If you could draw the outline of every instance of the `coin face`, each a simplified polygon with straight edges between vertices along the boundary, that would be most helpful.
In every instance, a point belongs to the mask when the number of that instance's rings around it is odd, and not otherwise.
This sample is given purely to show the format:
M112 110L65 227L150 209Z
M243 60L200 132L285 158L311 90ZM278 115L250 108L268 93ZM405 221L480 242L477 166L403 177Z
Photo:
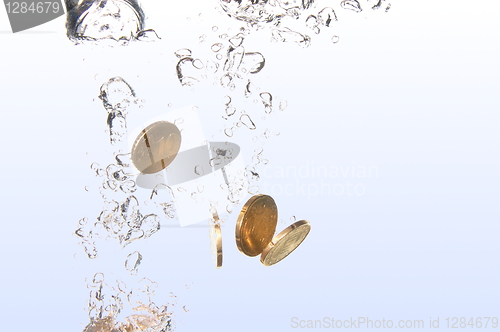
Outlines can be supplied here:
M156 173L166 168L175 158L180 148L181 142L181 135L179 129L172 123L165 121L159 121L147 126L138 136L134 142L131 152L131 159L135 167L143 174L151 174Z
M273 198L267 195L255 195L246 202L239 215L237 220L236 231L236 242L239 250L246 255L251 257L259 255L272 239L275 231L278 219L278 213L276 204Z
M305 220L300 220L285 229L273 238L273 239L263 251L260 260L263 265L268 266L274 265L285 258L299 246L307 236L311 228L310 223Z
M222 242L221 229L218 217L213 216L217 218L213 220L209 220L209 227L211 247L212 254L212 258L217 268L222 268Z

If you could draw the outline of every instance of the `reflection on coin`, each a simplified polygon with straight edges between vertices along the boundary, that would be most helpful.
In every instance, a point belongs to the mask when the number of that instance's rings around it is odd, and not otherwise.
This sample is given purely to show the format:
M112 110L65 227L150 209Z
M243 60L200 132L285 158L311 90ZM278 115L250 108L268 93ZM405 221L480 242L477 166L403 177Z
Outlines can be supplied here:
M218 217L216 213L214 215L214 219L212 220L209 219L209 226L210 238L212 253L212 258L215 263L217 268L222 268L222 244L221 229Z
M251 257L259 255L271 240L275 232L278 219L278 213L276 204L273 198L267 195L261 195L254 196L248 200L242 209L237 219L236 232L236 242L239 250L246 255Z
M272 242L263 250L260 260L263 265L268 266L274 265L285 258L299 246L307 236L311 228L310 223L305 220L300 220L285 229L273 238Z
M159 121L147 126L138 136L134 142L131 153L131 158L134 165L139 171L145 174L152 174L160 171L167 167L175 158L179 150L181 143L181 135L179 129L172 123L165 121Z

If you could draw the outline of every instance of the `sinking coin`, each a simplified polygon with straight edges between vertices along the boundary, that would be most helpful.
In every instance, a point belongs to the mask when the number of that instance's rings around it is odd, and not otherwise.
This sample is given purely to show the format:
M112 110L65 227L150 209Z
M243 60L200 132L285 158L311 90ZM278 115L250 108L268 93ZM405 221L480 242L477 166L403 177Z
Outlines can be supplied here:
M310 232L311 226L309 222L305 220L300 220L285 229L273 238L273 239L263 251L260 260L263 265L268 266L274 265L284 259L300 245Z
M209 224L210 240L212 252L212 256L213 260L216 265L216 268L221 268L223 260L222 249L222 240L220 223L218 217L217 213L214 213L214 220L209 219Z
M275 232L278 219L278 213L276 204L273 198L267 195L261 195L254 196L248 200L242 209L237 219L236 232L236 242L239 250L246 255L251 257L259 255L270 242Z
M159 121L147 126L137 137L132 147L131 158L134 165L142 174L151 174L156 173L166 168L175 158L180 148L181 142L181 135L179 130L176 125L166 121Z

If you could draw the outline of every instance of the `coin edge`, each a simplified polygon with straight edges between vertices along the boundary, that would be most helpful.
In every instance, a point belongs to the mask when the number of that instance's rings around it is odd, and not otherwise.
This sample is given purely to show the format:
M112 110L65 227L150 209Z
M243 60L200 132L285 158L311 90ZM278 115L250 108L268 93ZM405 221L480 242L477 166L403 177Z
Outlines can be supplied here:
M266 247L261 254L260 261L265 266L271 266L278 263L284 259L300 246L302 242L306 239L311 229L311 225L309 221L305 220L300 220L290 225L274 237L270 243ZM269 253L274 247L280 241L292 231L300 227L305 227L303 226L308 225L308 231L305 236L296 247L285 256L278 261L272 264L266 264L265 259Z

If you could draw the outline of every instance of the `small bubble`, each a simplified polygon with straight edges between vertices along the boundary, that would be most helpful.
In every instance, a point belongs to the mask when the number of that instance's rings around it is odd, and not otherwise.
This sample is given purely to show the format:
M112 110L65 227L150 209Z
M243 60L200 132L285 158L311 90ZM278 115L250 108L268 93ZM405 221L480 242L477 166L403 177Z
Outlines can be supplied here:
M358 1L356 0L343 0L340 4L343 9L346 9L354 11L358 13L362 11L362 9Z
M174 119L174 124L177 125L179 125L183 123L184 121L184 119L183 118L179 118L175 120Z
M262 100L262 102L266 109L266 113L271 113L272 109L272 102L273 98L271 94L267 92L263 92L259 94Z
M226 128L224 131L225 135L229 137L232 137L234 133L233 132L233 128Z
M124 264L126 269L131 273L136 275L137 271L137 270L142 260L142 255L137 251L135 251L127 256L127 258Z
M333 43L335 44L339 42L339 36L335 35L334 36L333 35L331 39L332 43Z
M260 193L260 188L257 186L252 186L248 188L248 193L251 195L255 195Z
M196 112L196 110L197 112L199 108L198 107L198 106L194 106L193 105L192 110Z
M197 69L203 69L204 67L204 66L201 60L200 59L196 59L192 61L192 65Z
M175 53L176 57L181 58L181 59L186 57L190 57L192 54L191 50L186 48L182 48L174 52L174 55Z
M184 312L189 312L189 310L185 307L187 306L183 306L182 308Z
M204 34L199 37L199 42L202 43L206 41L207 36Z
M318 20L317 20L316 16L312 15L310 15L306 20L305 25L311 29L317 28L318 24Z
M172 103L168 103L167 107L168 105L168 107L172 107Z
M318 22L327 27L329 27L332 21L337 21L337 18L335 12L332 8L328 7L324 7L318 14Z
M199 175L200 176L204 175L205 173L205 172L202 166L200 165L196 165L198 166L195 166L194 170L195 174Z
M218 52L223 48L223 44L221 43L216 43L211 46L211 50L214 52Z
M81 238L85 237L84 236L84 230L83 232L82 228L77 229L74 233L76 233L74 234Z
M284 111L287 107L288 106L288 102L285 100L281 100L279 105L279 109L280 111Z
M246 114L242 114L240 117L240 121L248 128L251 130L255 130L256 128L256 126L250 117Z
M220 157L217 157L210 159L209 163L211 167L214 167L220 165L222 161Z
M103 283L104 281L104 274L102 273L96 273L93 277L92 283L97 284Z
M89 187L87 186L85 186L84 189L87 193L89 191Z
M212 31L216 32L218 29L218 27L217 26L213 26L212 29Z
M222 60L223 56L221 54L217 54L216 57L216 59L221 60Z
M244 39L244 35L240 33L237 34L237 35L230 38L229 41L233 47L238 47L242 45Z

